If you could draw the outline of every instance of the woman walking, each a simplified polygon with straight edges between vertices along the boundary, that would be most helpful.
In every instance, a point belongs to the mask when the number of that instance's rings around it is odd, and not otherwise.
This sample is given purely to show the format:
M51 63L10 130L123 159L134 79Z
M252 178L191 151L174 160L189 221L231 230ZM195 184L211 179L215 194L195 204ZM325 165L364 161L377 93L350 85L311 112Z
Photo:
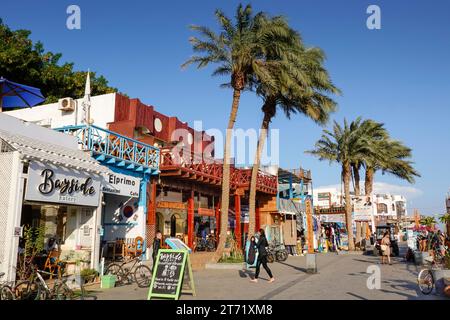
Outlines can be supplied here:
M382 240L381 241L381 249L382 253L381 260L381 264L384 264L385 257L387 257L387 262L388 260L389 265L391 265L390 254L391 250L390 249L390 235L389 231L386 231L383 236Z
M271 271L267 265L267 254L266 247L268 247L268 242L265 236L265 233L263 229L259 230L260 235L258 241L256 245L258 252L258 256L256 268L255 275L254 279L249 280L252 282L258 282L258 279L260 271L261 263L268 274L270 278L269 282L271 283L275 280L273 276Z

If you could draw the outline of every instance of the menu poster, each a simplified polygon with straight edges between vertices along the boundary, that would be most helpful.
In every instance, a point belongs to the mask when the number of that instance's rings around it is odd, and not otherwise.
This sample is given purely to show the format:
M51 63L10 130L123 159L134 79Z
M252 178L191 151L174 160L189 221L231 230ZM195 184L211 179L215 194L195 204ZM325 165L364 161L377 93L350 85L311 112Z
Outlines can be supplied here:
M186 263L189 259L188 257L189 253L185 250L161 249L158 254L153 271L151 285L149 289L148 299L149 301L152 297L169 298L178 299L180 294L182 284L185 271ZM192 273L189 265L189 276L192 277Z

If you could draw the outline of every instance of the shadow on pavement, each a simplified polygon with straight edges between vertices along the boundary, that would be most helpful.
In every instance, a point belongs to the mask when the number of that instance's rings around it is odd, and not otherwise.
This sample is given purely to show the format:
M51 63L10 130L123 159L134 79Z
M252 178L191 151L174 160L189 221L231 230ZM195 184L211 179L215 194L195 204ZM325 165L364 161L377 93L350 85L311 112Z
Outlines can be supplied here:
M350 292L346 292L348 295L358 298L362 300L369 300L366 298L361 296Z
M277 262L283 265L287 266L299 271L306 273L307 270L304 268L299 267L283 262Z

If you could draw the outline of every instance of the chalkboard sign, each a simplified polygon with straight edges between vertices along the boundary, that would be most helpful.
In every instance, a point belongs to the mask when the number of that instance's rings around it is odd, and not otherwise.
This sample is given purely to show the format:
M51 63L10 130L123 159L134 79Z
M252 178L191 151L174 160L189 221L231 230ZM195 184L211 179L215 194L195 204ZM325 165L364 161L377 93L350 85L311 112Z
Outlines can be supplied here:
M192 290L194 294L192 271L190 266L188 250L160 249L158 253L154 268L153 269L153 274L150 289L149 287L148 301L153 297L169 298L178 299L180 294L182 284L185 272L187 262Z

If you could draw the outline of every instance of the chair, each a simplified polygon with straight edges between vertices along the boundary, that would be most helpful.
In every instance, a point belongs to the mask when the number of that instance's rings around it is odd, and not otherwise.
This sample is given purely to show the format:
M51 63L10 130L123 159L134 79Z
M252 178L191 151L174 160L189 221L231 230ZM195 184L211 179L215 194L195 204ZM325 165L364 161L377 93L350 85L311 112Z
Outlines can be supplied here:
M59 276L60 274L62 265L63 265L61 261L59 260L60 256L60 251L56 250L51 250L53 251L50 251L46 259L44 266L44 270L48 269L48 272L51 273L50 278L51 280L55 271L56 269L58 273Z
M126 251L125 255L127 256L134 257L140 256L143 253L144 249L144 238L139 236L135 238L132 243L126 245Z

